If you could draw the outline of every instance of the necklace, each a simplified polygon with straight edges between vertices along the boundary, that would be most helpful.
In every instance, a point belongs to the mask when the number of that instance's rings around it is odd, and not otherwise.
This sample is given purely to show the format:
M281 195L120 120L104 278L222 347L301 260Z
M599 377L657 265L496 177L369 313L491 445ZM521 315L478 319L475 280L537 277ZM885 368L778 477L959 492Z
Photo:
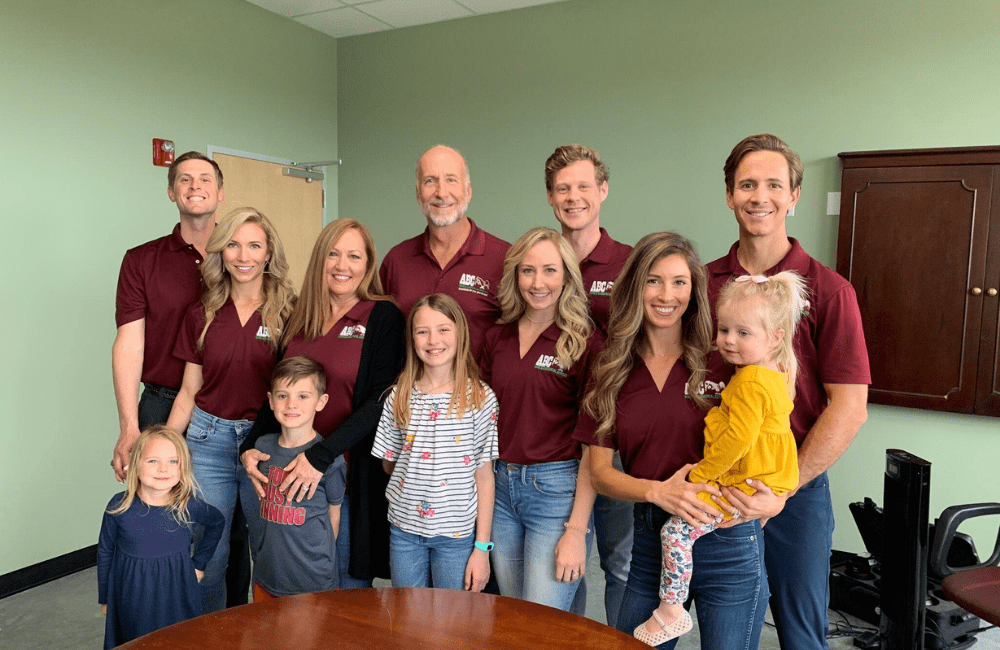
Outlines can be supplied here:
M450 379L443 383L436 386L431 387L425 390L419 387L417 387L420 392L424 394L431 394L446 386L453 383L455 379Z
M548 319L536 320L532 318L526 312L522 315L528 320L533 323L540 324L544 323L548 323L553 321L556 319L553 317Z

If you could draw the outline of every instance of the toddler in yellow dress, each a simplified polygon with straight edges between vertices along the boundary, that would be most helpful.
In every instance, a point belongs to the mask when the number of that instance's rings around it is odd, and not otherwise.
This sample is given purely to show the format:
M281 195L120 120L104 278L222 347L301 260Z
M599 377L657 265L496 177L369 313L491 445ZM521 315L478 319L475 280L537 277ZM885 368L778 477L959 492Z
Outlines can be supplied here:
M748 494L756 491L746 483L750 477L769 486L776 496L797 488L799 478L795 440L790 428L789 417L792 410L797 363L792 342L801 316L808 308L804 280L797 274L785 271L772 276L741 276L723 286L717 302L718 328L716 344L723 357L738 369L723 392L721 405L712 409L706 417L704 458L690 473L691 482L734 487ZM656 647L692 629L692 619L683 606L687 598L693 569L692 550L695 541L722 521L740 517L740 511L721 498L724 515L712 523L695 527L673 515L662 528L663 560L660 593L661 603L650 619L635 629L634 637ZM699 498L716 508L709 494L702 491Z

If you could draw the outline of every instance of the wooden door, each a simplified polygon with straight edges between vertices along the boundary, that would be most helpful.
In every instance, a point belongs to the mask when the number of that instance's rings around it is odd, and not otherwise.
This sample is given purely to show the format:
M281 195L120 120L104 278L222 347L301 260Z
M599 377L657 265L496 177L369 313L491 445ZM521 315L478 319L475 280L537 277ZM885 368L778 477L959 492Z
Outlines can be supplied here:
M973 295L970 290L985 280L993 168L986 165L860 168L844 170L838 269L855 287L861 308L872 373L871 402L971 413L975 405L983 304L982 296Z
M216 214L223 215L235 208L253 207L268 217L278 231L290 269L290 277L297 291L300 289L312 248L323 225L323 183L318 181L307 183L305 179L282 175L282 164L216 152L212 156L219 165L224 175L225 201Z

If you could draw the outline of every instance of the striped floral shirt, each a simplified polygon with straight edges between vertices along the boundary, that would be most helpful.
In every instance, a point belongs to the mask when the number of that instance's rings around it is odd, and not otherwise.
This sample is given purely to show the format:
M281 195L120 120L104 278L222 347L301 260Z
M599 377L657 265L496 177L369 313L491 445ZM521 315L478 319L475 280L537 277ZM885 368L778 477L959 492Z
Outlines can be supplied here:
M410 400L411 417L408 426L403 432L395 427L393 413L396 387L386 400L372 450L373 456L397 462L386 491L389 522L406 532L426 537L443 536L462 538L474 533L477 509L477 492L474 476L475 470L498 456L498 440L497 427L498 403L492 390L485 386L486 396L483 407L477 410L467 409L462 418L457 420L455 411L446 416L452 393L424 394L414 387Z

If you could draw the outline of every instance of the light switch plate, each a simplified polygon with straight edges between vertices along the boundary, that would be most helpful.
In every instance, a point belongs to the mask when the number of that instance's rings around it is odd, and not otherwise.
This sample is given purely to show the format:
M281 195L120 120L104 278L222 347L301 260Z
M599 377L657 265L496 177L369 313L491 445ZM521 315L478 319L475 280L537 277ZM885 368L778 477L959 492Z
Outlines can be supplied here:
M840 214L841 196L841 192L829 192L827 195L827 209L826 214L830 216L837 216Z

